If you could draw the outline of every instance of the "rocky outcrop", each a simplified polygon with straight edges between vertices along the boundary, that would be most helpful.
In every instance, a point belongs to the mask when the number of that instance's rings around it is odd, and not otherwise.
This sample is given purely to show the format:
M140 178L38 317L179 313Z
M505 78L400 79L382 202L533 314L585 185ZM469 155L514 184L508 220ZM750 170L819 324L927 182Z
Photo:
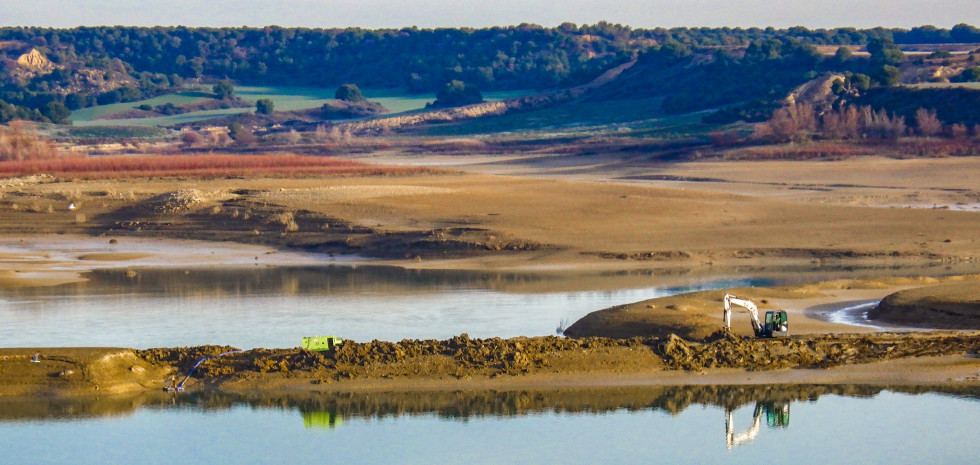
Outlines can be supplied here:
M20 56L17 60L18 65L33 72L44 74L53 71L56 67L56 65L46 58L41 52L36 49L31 49L31 51Z
M829 109L837 97L832 91L833 83L837 80L844 81L845 75L834 73L826 73L797 87L785 98L784 103L788 105L808 103L818 110Z

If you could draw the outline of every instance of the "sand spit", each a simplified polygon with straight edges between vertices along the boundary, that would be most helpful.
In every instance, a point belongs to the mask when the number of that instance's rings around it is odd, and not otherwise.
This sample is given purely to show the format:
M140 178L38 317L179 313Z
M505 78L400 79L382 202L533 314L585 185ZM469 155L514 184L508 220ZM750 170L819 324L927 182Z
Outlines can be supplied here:
M947 329L980 329L980 282L974 281L949 283L900 291L887 296L877 307L868 313L871 318L897 324Z
M602 337L625 338L641 336L667 337L672 333L688 339L705 339L722 325L723 298L726 293L754 301L759 307L760 314L768 310L785 310L789 314L791 334L819 334L837 331L856 331L852 326L823 321L807 309L827 307L832 303L840 308L842 302L885 299L879 309L869 313L870 321L910 328L955 329L978 329L977 320L980 304L976 297L980 291L980 275L937 277L889 277L835 280L776 287L751 287L695 292L648 300L592 312L567 328L564 333L573 337ZM742 335L752 335L748 314L735 308L732 319L732 332ZM869 326L861 330L870 331L875 328Z

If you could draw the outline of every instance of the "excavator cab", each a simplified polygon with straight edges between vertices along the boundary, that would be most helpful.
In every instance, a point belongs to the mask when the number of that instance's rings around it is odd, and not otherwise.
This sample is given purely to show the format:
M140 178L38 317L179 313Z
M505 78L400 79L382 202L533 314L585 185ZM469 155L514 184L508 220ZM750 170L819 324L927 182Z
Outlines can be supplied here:
M780 311L766 311L763 327L760 333L760 337L782 337L788 335L788 319L786 311L778 310Z

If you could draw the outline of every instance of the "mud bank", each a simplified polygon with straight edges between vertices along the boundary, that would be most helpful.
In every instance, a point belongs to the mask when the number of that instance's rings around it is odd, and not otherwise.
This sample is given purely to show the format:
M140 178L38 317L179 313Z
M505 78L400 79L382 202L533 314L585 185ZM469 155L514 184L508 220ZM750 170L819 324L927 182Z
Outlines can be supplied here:
M534 386L609 386L627 384L752 384L796 377L788 382L819 382L821 372L841 368L865 366L874 368L835 371L832 378L838 382L868 383L888 379L899 384L914 384L930 381L980 383L980 332L927 332L830 335L761 340L721 334L703 341L684 340L676 336L622 339L596 338L569 339L556 337L471 339L463 335L446 340L405 340L397 343L376 341L365 343L348 342L333 352L322 353L299 349L256 349L210 359L200 364L187 384L186 389L263 390L299 389L329 391L506 388ZM3 349L0 353L0 395L71 394L161 390L172 376L182 379L200 359L229 351L229 347L205 346L188 348L128 349ZM891 377L879 377L883 364ZM809 375L800 377L800 371L787 369L807 369ZM29 361L34 353L40 353L39 362Z
M889 295L875 308L868 313L870 318L897 324L920 327L951 329L980 329L980 282L958 282L901 291Z
M672 333L690 339L704 339L723 325L723 296L730 293L758 304L760 313L769 310L785 310L789 314L791 334L817 334L841 331L855 331L854 326L834 325L815 316L810 309L856 300L884 300L878 310L869 313L870 320L906 328L959 329L977 329L980 312L980 275L936 277L889 277L834 280L775 287L748 287L687 293L622 305L592 312L566 328L564 334L573 337L602 337L625 338L641 336L666 337ZM732 319L732 331L741 335L752 335L747 312L735 308Z
M789 201L772 198L769 184L751 184L766 192L752 196L753 189L738 194L709 192L704 185L690 190L650 186L636 180L612 178L618 182L590 182L442 172L412 175L287 179L190 179L56 180L2 188L0 203L0 238L71 234L117 238L156 238L225 241L290 250L381 259L412 268L473 269L525 269L531 267L609 269L777 265L807 263L889 266L960 266L975 271L980 245L976 238L980 217L969 211L880 208L869 214L867 209L820 204L826 196ZM824 185L808 186L784 185L785 194L823 192ZM766 165L766 174L788 168ZM936 175L935 187L950 183ZM958 167L965 173L974 164ZM532 166L522 172L540 172Z

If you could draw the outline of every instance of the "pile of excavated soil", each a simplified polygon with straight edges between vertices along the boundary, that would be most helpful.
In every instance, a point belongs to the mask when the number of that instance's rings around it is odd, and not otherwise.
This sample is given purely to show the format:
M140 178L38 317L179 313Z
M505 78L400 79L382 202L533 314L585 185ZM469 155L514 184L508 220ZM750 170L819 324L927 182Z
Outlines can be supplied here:
M307 377L323 381L355 379L428 378L437 379L460 379L476 376L518 375L536 373L583 372L622 372L663 368L661 360L641 339L620 340L591 338L573 339L554 337L471 339L465 334L446 340L404 340L400 342L375 341L364 343L348 341L335 351L324 353L295 348L287 349L256 349L212 359L202 364L196 373L204 380L242 379L267 374ZM213 356L229 348L207 346L195 348L165 348L140 351L141 356L151 362L172 365L184 372L203 356Z
M285 385L319 385L331 389L356 389L364 383L391 383L404 389L424 384L434 387L477 378L488 384L524 379L531 384L542 377L578 377L578 383L595 383L610 376L672 378L669 372L703 372L716 369L735 369L760 372L792 368L825 368L913 358L977 354L980 350L980 332L883 333L761 339L747 338L719 332L704 341L689 341L676 336L622 339L598 338L569 339L556 337L469 339L465 334L446 340L404 340L400 342L345 342L338 350L322 353L298 348L249 350L217 356L234 349L230 347L208 346L138 350L126 349L70 348L40 349L39 363L30 362L34 349L0 349L0 396L68 392L158 390L168 385L173 374L179 382L202 359L186 388L276 389ZM968 362L967 370L977 366Z
M470 339L465 334L446 340L405 340L398 342L373 341L366 343L346 342L337 350L325 354L301 349L257 349L211 359L202 364L194 376L209 384L244 380L257 381L284 378L310 379L314 384L359 379L458 379L555 373L634 373L670 370L698 371L715 368L734 368L756 371L796 368L824 368L914 357L963 354L980 352L979 333L883 333L872 335L831 335L769 339L746 338L720 332L705 341L690 341L679 337L615 339L603 338L568 339L555 337ZM173 365L184 373L199 357L220 353L228 348L210 347L198 348L151 349L137 352L150 363Z
M902 358L974 352L980 349L980 340L976 339L977 334L933 334L927 337L901 333L881 333L874 335L828 335L804 338L748 339L720 332L706 342L693 343L674 336L658 341L654 349L671 369L702 370L708 368L742 368L750 370L768 370L786 368L827 368L847 364L867 363Z
M896 292L883 299L880 304L869 313L869 318L896 324L915 327L950 329L980 329L980 281L965 281L912 289Z

